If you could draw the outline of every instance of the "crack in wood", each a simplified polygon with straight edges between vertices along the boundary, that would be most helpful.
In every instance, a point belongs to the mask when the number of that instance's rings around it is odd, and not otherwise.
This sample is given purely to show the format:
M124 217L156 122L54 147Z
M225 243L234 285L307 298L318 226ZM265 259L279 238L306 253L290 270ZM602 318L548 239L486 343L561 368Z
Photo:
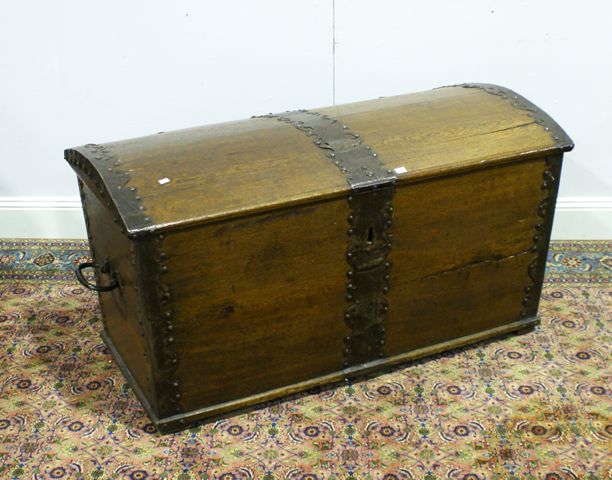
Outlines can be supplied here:
M529 248L513 254L507 255L495 255L489 258L472 260L473 261L458 265L451 268L428 274L418 278L421 279L426 279L434 277L451 273L460 270L467 268L471 268L475 266L485 264L499 262L507 260L530 253L533 253L531 247Z

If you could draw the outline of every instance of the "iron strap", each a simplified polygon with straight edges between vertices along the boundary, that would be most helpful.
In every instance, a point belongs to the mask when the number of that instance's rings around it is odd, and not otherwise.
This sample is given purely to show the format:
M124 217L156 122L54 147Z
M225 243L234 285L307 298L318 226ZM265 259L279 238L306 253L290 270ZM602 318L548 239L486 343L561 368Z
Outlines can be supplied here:
M345 313L345 323L350 329L350 334L344 338L344 367L365 363L384 356L385 328L388 306L385 296L389 286L391 264L388 259L391 246L392 204L396 175L394 171L386 168L372 148L363 142L359 134L353 132L339 120L317 112L300 110L281 114L269 114L262 117L276 119L291 125L313 139L315 145L326 152L329 159L345 174L347 182L352 190L348 197L350 212L348 219L348 237L346 258L349 268L347 272L346 299L349 305Z
M371 188L376 185L385 185L395 182L397 176L393 170L387 169L370 146L363 143L360 135L351 131L348 127L338 120L327 115L305 110L299 110L280 114L269 114L264 116L288 123L313 138L313 143L320 148L327 151L330 159L346 176L347 183L354 189Z

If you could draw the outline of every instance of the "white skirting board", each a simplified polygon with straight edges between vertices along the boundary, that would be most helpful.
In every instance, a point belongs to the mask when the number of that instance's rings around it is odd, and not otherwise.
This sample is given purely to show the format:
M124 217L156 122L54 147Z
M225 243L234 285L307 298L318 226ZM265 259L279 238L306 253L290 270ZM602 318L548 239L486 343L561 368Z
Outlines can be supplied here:
M86 232L79 198L64 198L0 197L0 238L86 238ZM568 240L581 239L612 239L612 197L596 197L592 198L560 198L557 203L552 238Z

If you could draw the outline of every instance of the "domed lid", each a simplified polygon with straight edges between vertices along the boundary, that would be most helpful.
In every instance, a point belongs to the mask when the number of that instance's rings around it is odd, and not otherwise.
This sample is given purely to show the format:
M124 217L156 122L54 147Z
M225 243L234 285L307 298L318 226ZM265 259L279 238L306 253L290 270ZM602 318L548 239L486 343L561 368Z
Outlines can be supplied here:
M66 150L65 156L78 175L115 214L126 233L132 235L183 227L284 207L347 195L352 189L346 174L335 165L329 152L313 144L314 140L294 126L269 115L245 120L181 130L99 145L91 144ZM336 119L371 149L381 167L391 172L399 184L483 167L571 150L573 146L571 139L546 113L516 93L502 87L482 84L467 84L422 92L313 110L326 117Z

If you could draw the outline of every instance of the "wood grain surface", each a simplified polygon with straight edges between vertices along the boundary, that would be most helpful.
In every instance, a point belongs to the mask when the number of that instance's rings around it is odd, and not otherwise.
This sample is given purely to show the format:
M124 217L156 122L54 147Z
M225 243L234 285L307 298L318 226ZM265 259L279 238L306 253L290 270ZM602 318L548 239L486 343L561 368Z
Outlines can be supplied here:
M433 179L398 188L395 199L396 210L391 261L393 265L391 287L387 296L390 305L386 353L391 355L516 321L521 313L524 288L531 283L527 268L539 253L532 250L535 225L538 221L537 207L545 194L540 187L544 167L544 160L530 160L452 176Z
M186 409L227 401L257 391L263 391L336 370L342 365L342 339L349 331L343 321L345 306L345 252L347 201L336 200L182 231L167 236L164 245L168 267L167 280L172 289L176 307L176 348L181 352L178 373L184 391L182 403Z

